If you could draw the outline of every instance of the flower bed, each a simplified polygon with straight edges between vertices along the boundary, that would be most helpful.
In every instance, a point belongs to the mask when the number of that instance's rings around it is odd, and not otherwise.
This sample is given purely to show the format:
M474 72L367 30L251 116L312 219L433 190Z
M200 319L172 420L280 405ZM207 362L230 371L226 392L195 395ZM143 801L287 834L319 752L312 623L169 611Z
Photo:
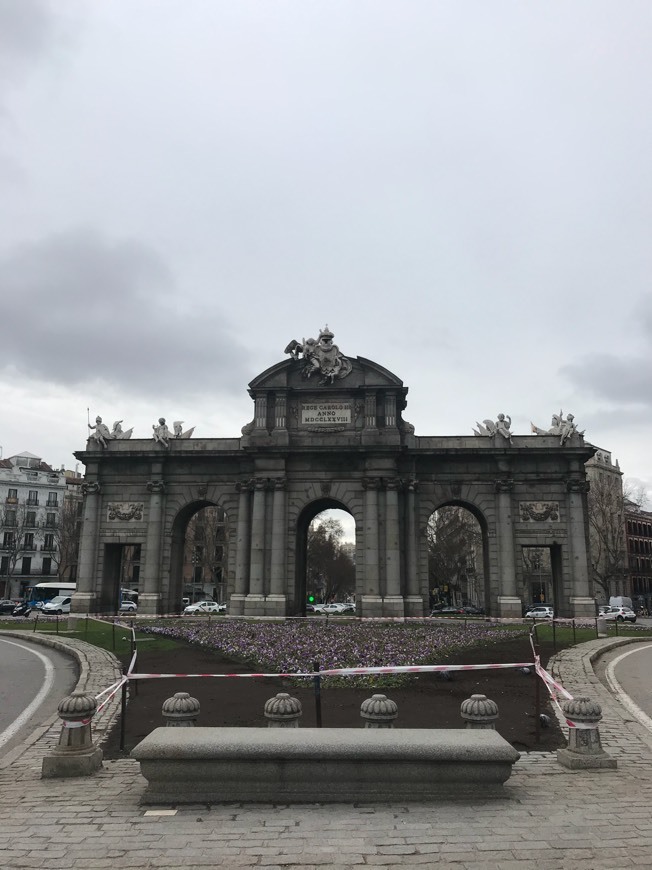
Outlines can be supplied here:
M313 662L318 661L322 669L353 667L432 664L446 663L452 655L461 653L466 648L501 642L518 634L527 634L528 629L509 630L478 623L455 623L444 626L433 624L341 624L302 620L281 623L234 621L155 623L145 626L142 630L215 650L228 657L251 665L252 669L268 672L287 673L313 671ZM403 675L373 678L373 686L404 684L413 678ZM337 681L345 681L348 686L360 686L370 682L367 677L325 678L331 686Z

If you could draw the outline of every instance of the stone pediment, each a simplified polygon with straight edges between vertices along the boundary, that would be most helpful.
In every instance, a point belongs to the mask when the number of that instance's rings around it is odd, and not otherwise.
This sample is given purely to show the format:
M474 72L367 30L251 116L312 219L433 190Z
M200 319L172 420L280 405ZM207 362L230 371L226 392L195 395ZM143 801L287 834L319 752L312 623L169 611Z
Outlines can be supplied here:
M378 363L362 357L350 359L351 371L346 378L326 384L320 384L317 378L306 378L303 373L302 360L290 359L282 361L270 367L253 379L249 385L249 391L252 396L262 391L284 389L298 390L319 394L335 391L339 393L364 388L395 388L407 392L400 378Z

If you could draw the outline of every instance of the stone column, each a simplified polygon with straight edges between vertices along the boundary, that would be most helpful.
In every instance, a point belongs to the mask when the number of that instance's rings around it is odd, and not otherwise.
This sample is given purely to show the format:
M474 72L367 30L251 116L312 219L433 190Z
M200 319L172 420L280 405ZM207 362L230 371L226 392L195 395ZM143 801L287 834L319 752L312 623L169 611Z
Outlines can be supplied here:
M394 722L398 715L398 711L397 704L383 694L375 694L361 703L360 714L366 729L373 728L394 728Z
M97 708L97 702L91 694L75 691L61 701L58 707L58 714L62 721L62 727L58 744L53 751L42 759L42 778L90 776L101 768L103 754L101 748L94 746L92 741L91 722Z
M142 590L139 595L138 607L141 614L154 614L158 613L161 594L160 570L161 558L161 545L165 484L162 479L153 479L147 483L147 488L150 493L147 528L145 547L145 562L142 574Z
M385 550L386 584L383 606L383 616L404 616L404 607L401 592L400 532L399 519L399 491L403 483L397 478L386 480L385 509Z
M460 710L461 717L465 722L466 729L482 729L495 730L495 724L498 717L498 708L496 703L483 694L473 694L471 697L462 702Z
M266 615L273 615L284 616L286 612L286 586L287 582L286 547L286 481L283 477L272 480L273 492L270 588L270 592L266 600Z
M516 596L516 571L514 549L514 532L512 514L512 493L514 486L514 481L510 479L495 480L495 488L497 504L497 526L496 530L499 560L499 591L498 600L500 617L513 617L520 618L522 614L521 600Z
M101 500L101 485L97 482L88 482L81 485L84 498L83 536L81 536L78 569L77 589L72 597L71 612L76 613L96 612L97 608L97 592L96 579L99 515Z
M589 484L587 480L570 479L566 481L568 513L569 519L568 526L569 554L571 573L571 586L572 590L570 598L571 611L574 617L593 617L595 613L595 601L590 595L590 582L585 519L586 515L586 495L589 489Z
M236 489L239 493L235 565L235 584L234 593L229 600L229 612L233 615L242 615L244 611L246 596L249 590L248 578L249 574L250 526L250 499L251 483L242 481L236 484Z
M264 615L264 604L265 598L264 589L265 549L265 528L266 514L265 507L267 483L267 478L257 478L254 482L254 487L250 551L249 592L246 599L245 611L247 615Z
M264 708L264 715L267 720L268 728L299 728L299 720L302 715L302 706L299 700L291 696L287 693L279 693L266 702Z
M164 702L162 706L162 716L166 727L195 727L200 713L200 702L196 699L185 692L178 692Z
M406 504L406 571L407 575L406 579L405 616L422 616L424 612L424 603L420 590L418 572L417 539L417 502L416 495L418 487L418 480L410 480L407 485Z
M602 717L600 705L586 697L578 697L563 702L561 706L569 726L569 740L568 747L557 750L557 760L564 766L571 769L617 768L617 762L603 750L599 733L598 724Z
M364 579L362 596L361 615L366 616L382 616L382 600L380 594L379 554L378 511L378 492L380 481L376 478L366 478L361 482L365 491L364 516Z

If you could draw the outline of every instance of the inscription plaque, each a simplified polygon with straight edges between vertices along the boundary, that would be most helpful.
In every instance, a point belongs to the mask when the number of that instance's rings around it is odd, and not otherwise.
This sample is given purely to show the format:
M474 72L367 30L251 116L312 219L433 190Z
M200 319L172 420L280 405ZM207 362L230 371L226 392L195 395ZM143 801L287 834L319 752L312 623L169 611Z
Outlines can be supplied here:
M301 425L335 425L350 424L352 420L352 402L320 402L318 403L305 403L301 405Z

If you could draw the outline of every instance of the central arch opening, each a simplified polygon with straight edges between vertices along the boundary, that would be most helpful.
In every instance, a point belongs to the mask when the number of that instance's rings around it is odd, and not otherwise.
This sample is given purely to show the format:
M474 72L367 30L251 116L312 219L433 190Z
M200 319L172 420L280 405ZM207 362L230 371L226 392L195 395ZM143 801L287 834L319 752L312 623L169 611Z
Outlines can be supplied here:
M488 587L486 528L480 516L463 504L454 503L441 506L430 515L427 525L427 536L430 609L435 610L466 608L468 612L490 612L490 599Z
M341 504L330 499L323 499L308 506L299 518L297 540L296 600L298 613L304 615L316 605L332 603L355 603L356 578L355 561L355 522L353 517Z

